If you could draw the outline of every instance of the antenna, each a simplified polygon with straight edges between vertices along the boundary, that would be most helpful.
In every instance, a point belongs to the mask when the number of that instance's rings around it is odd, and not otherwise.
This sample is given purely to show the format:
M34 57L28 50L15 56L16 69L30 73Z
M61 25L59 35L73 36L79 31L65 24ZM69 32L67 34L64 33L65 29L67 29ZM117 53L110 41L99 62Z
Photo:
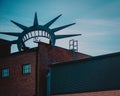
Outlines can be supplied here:
M69 50L72 51L72 55L73 59L77 59L78 55L78 40L71 39L70 41L69 39Z

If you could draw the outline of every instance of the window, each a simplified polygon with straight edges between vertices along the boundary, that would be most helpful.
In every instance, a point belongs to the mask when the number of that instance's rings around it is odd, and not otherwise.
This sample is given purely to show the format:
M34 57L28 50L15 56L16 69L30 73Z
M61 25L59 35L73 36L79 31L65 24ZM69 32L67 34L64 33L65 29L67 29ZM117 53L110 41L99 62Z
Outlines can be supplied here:
M23 74L27 74L31 73L31 64L25 64L24 66L23 64L23 69L22 70Z
M3 68L2 71L2 78L10 77L9 76L9 68Z

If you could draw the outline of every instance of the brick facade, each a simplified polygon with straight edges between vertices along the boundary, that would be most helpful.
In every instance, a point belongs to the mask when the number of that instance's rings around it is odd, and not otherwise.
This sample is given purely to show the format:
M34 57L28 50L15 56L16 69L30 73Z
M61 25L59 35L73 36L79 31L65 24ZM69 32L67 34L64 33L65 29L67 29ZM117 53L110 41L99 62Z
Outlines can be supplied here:
M46 79L46 75L49 69L49 67L47 65L53 64L57 62L63 62L72 61L73 59L72 54L73 54L72 52L65 49L59 47L55 47L53 48L49 45L44 43L40 43L38 49L39 47L38 53L38 57L39 71L40 69L39 73L42 73L38 75L40 76L39 82L40 88L39 88L41 95L42 96L46 96L47 91L45 90L47 90L46 85L47 87L46 82L47 82ZM78 54L78 58L81 59L90 57L91 56L80 53L75 53Z
M72 52L65 49L59 47L55 47L53 48L48 44L40 43L39 45L39 49L31 50L23 52L20 52L12 54L9 56L4 57L0 57L0 92L0 96L36 96L40 95L41 96L46 96L46 79L47 71L49 70L48 66L49 64L53 64L57 62L64 62L73 60L72 55L73 54ZM29 74L22 74L22 66L25 64L31 64L31 73ZM2 73L1 70L4 68L9 68L10 70L9 76L10 74L10 76L6 78L2 78L1 73ZM78 56L78 58L82 59L83 58L87 58L91 56L79 53ZM38 95L36 95L37 93Z
M30 53L22 54L10 56L11 57L4 58L0 60L0 74L3 67L4 68L9 68L10 70L10 76L6 78L2 78L1 73L0 76L0 96L31 96L35 95L35 67L36 59L35 55L36 57L36 52L32 52ZM22 74L22 66L25 64L31 64L31 74Z
M66 62L78 59L82 59L92 57L90 56L85 54L79 53L73 53L73 52L63 48L58 47L54 46L56 47L52 47L49 45L44 43L40 43L40 48L39 46L41 54L43 54L42 57L43 59L41 60L43 60L45 64L52 64L60 62ZM78 58L73 58L73 56L74 55Z

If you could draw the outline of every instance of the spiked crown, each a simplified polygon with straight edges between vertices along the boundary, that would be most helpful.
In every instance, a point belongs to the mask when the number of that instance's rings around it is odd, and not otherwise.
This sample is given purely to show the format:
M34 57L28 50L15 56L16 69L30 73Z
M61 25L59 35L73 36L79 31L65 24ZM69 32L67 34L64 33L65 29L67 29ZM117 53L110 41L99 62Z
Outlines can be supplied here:
M16 22L12 20L10 21L13 23L23 30L22 33L8 32L0 32L0 34L4 34L18 37L18 38L17 40L9 41L6 43L13 44L17 44L17 47L19 51L22 51L22 48L25 47L26 47L24 42L32 38L39 37L44 37L50 39L50 43L52 47L53 45L54 47L56 39L60 39L70 37L81 35L82 34L77 34L61 35L55 35L55 31L56 32L63 29L68 27L74 25L75 23L70 24L55 28L51 29L49 28L61 15L58 16L50 21L44 25L39 25L37 15L37 13L35 13L33 25L29 27L23 25Z

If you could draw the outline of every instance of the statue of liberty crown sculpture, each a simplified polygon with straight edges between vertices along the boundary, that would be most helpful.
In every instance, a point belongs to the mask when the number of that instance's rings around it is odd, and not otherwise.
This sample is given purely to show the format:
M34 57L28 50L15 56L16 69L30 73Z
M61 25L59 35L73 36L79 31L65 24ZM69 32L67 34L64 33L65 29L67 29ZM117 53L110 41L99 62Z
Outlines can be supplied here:
M19 51L25 50L23 49L26 47L25 42L30 39L33 38L40 37L44 37L49 39L50 41L51 46L54 47L56 40L59 39L71 37L80 35L82 34L77 34L61 35L55 35L55 32L57 32L61 30L70 26L74 25L75 23L70 24L66 25L51 29L49 28L61 15L58 16L50 21L44 25L39 25L37 15L37 13L35 13L33 25L29 27L23 25L16 22L12 20L10 21L13 23L23 30L21 33L9 32L0 32L0 34L4 34L18 37L17 40L9 41L8 40L7 44L17 44L17 47Z

